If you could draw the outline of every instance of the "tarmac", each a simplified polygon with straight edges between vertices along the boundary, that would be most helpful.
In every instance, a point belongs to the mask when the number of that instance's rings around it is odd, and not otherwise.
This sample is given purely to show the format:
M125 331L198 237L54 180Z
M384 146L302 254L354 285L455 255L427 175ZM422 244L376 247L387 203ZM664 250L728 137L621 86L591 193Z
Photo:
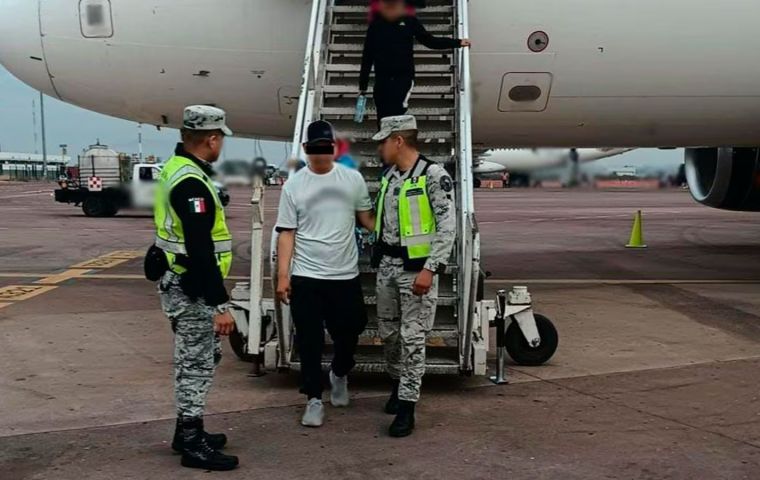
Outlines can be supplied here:
M250 365L238 361L227 347L209 402L207 427L230 435L229 452L241 456L241 469L223 475L182 469L169 447L174 420L171 373L171 331L159 308L155 287L142 278L141 255L153 238L151 215L134 211L109 219L87 219L77 207L53 203L50 184L0 184L0 479L165 479L226 478L449 479L760 479L760 225L757 214L714 210L695 204L686 191L480 190L476 194L484 268L490 272L486 295L512 285L529 285L538 311L554 320L560 334L560 349L547 366L509 368L510 385L494 386L486 378L428 377L413 437L392 440L385 432L391 419L380 411L389 387L383 376L357 376L351 379L352 405L344 410L328 407L325 427L307 430L297 424L302 406L295 373L271 373L259 378L248 376ZM236 263L229 286L246 277L250 255L248 190L235 187L228 213L235 238ZM642 209L647 250L625 249L634 213ZM273 222L279 192L267 191L266 219Z

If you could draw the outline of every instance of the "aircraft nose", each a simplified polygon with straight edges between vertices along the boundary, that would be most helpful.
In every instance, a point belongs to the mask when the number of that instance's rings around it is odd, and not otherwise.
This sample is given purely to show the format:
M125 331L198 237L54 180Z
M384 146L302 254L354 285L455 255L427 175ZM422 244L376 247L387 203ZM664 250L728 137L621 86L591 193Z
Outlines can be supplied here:
M25 83L36 89L51 95L55 94L46 64L41 40L38 2L29 0L0 0L0 63L14 75Z

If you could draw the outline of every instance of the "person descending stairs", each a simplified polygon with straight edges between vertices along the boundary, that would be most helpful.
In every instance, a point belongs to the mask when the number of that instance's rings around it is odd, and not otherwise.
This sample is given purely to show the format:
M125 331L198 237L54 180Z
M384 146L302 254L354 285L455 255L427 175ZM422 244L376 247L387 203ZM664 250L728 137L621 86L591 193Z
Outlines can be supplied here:
M445 273L439 276L439 301L434 327L427 339L426 373L431 374L455 374L474 371L471 339L480 337L470 322L473 303L474 266L479 265L473 254L477 240L472 217L472 197L469 95L465 73L468 66L463 50L453 50L463 42L450 39L466 38L466 14L458 11L468 4L465 0L428 0L426 8L416 11L419 19L431 36L447 37L446 50L431 50L420 44L414 46L414 83L407 113L416 117L419 130L419 150L428 159L443 166L453 178L456 191L457 245ZM299 155L305 129L310 122L321 119L331 123L340 136L353 140L352 152L372 195L377 196L384 167L377 154L377 143L371 139L377 131L378 112L373 101L367 101L366 117L362 123L356 123L354 118L366 35L368 0L315 0L309 43L307 47L303 87L294 137L294 147ZM369 255L364 248L359 267L370 321L360 340L354 371L385 372L384 352L377 324L376 273L370 265ZM298 369L300 365L296 348L286 352L288 366ZM367 97L374 93L371 88L374 78L369 77ZM329 342L325 358L331 357ZM369 244L369 233L363 241Z

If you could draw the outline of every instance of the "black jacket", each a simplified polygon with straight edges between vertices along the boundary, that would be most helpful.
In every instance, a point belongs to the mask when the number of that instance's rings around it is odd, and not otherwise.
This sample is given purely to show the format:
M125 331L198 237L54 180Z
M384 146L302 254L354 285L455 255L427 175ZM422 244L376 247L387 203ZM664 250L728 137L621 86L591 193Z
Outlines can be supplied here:
M188 178L178 183L171 191L170 204L182 222L188 256L177 259L188 270L182 277L182 287L185 293L192 298L203 298L208 305L215 306L226 303L229 299L220 270L217 264L214 245L211 234L215 221L216 200L205 184L196 178ZM175 154L189 159L198 165L210 179L214 173L209 164L197 158L185 150L182 144L178 144ZM206 210L200 213L195 206L197 199L202 199Z
M428 48L439 50L455 49L461 47L461 40L442 37L435 37L428 32L416 16L406 16L396 22L390 22L380 17L374 20L369 26L365 40L360 77L360 90L365 92L368 88L370 73L374 64L376 77L390 77L415 78L414 48L415 39Z

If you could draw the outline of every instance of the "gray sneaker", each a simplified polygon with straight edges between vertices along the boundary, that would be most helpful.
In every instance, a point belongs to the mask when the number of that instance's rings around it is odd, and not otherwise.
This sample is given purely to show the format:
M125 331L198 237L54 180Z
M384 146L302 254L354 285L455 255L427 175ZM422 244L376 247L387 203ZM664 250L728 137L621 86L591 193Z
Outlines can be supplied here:
M350 400L349 396L347 376L341 377L337 377L331 370L329 375L331 386L331 393L330 398L331 404L335 407L345 407L349 405Z
M308 402L304 413L301 422L302 425L308 427L321 427L324 420L324 407L322 401L316 398L311 398Z

